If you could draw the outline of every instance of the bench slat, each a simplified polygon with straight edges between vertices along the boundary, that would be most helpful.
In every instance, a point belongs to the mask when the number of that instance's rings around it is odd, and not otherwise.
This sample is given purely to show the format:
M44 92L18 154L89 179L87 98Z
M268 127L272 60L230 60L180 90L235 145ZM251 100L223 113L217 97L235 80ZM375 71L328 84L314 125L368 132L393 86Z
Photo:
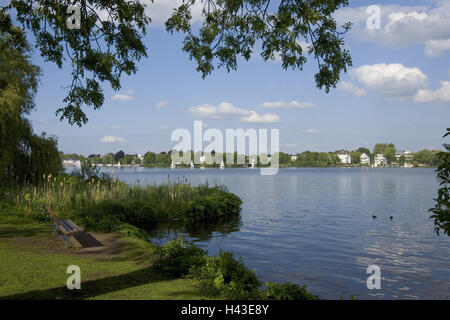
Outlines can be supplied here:
M73 228L79 230L79 231L83 231L82 228L81 228L72 221L71 220L67 220L72 226Z
M74 229L67 220L61 220L61 225L69 232L73 231Z

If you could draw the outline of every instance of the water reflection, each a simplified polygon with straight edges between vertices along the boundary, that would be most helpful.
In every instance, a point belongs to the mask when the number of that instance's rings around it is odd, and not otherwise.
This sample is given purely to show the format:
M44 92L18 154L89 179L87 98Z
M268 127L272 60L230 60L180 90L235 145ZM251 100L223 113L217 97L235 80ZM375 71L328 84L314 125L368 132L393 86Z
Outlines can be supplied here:
M213 236L216 237L224 236L233 232L237 232L242 224L241 217L232 217L234 218L222 219L210 222L199 222L186 224L184 221L173 221L159 222L149 226L146 230L152 239L152 241L162 243L180 236L186 236L193 241L205 241L210 240Z
M208 181L226 185L230 191L236 194L243 200L241 216L242 220L230 222L217 222L213 224L184 226L179 222L159 224L150 228L153 236L163 242L180 235L190 238L211 254L215 254L221 249L242 257L245 263L259 275L263 281L290 281L307 286L314 294L331 299L348 298L351 294L360 299L372 299L376 298L399 299L415 298L426 299L450 299L450 237L439 237L435 234L433 222L429 218L428 209L433 206L438 186L434 169L421 168L411 169L397 169L325 168L280 169L276 176L260 176L258 170L243 169L209 170L188 170L146 169L130 170L126 168L114 171L116 176L131 184L136 183L161 184L169 176L172 181L185 176L193 186ZM382 289L375 291L366 289L367 267L372 264L380 265L382 274Z

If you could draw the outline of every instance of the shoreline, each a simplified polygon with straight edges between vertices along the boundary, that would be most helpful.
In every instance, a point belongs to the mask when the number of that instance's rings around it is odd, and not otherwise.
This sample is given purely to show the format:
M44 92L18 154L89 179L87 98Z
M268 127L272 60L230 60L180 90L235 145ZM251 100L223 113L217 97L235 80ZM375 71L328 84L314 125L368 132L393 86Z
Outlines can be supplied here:
M287 166L283 165L278 167L279 169L296 168L320 168L324 169L331 168L357 168L382 169L393 168L406 169L429 168L437 168L437 166L414 166L410 167L390 166L379 167L367 166L356 166L358 165L348 166L343 165L335 166ZM169 169L173 170L176 169L191 169L190 165L184 165L174 168L170 168L170 166L160 166L138 165L123 165L119 166L115 165L109 165L97 164L96 167L101 168L110 168L114 169L129 168L146 168ZM254 167L242 166L238 166L226 167L222 169L218 166L206 166L202 167L198 167L192 168L192 170L201 169L219 169L223 170L228 169L251 169L270 168L270 166L260 166ZM73 166L68 166L63 169L73 168L77 168Z

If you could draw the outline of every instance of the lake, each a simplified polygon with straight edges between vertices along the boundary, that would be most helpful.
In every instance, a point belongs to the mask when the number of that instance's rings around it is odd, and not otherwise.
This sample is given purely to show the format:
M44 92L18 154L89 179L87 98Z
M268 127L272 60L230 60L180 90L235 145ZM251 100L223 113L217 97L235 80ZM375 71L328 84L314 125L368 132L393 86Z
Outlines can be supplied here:
M260 176L258 169L208 169L114 168L106 167L101 170L112 173L120 179L129 183L159 184L184 178L194 185L206 182L213 184L223 184L243 200L241 220L228 223L184 229L175 225L162 225L152 231L154 241L162 243L178 235L184 235L215 255L219 250L230 251L239 257L265 281L283 282L288 281L307 286L311 292L325 299L348 299L352 295L359 299L450 299L450 237L445 235L437 236L427 210L434 205L438 185L434 168L372 168L368 171L364 168L283 168L275 176ZM368 290L366 283L368 277L367 270L368 265L378 265L381 270L381 290Z

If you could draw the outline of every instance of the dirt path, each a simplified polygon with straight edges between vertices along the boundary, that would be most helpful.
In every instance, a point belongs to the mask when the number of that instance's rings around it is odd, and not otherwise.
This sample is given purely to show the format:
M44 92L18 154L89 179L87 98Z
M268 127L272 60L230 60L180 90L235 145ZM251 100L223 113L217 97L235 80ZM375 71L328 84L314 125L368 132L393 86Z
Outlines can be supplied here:
M83 232L72 237L71 242L72 247L77 248L76 253L83 255L94 255L119 256L123 251L125 247L125 241L115 234L106 234L90 232Z
M119 257L124 253L126 245L126 241L121 238L119 234L108 234L92 232L83 232L71 238L70 247L65 247L65 241L61 238L55 237L51 228L46 226L39 227L31 226L0 225L0 241L8 242L22 250L38 250L44 253L59 253L79 255L89 255L98 257L111 258Z

